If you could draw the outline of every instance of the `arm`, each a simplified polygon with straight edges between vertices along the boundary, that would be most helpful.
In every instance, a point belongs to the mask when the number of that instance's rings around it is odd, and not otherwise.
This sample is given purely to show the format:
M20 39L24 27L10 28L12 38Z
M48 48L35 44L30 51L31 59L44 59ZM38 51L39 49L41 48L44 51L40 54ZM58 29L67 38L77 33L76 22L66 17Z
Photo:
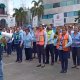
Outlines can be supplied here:
M67 45L64 47L68 47L71 46L72 42L72 39L70 35L69 36L69 41Z
M44 32L44 37L45 41L44 46L45 48L47 44L47 34L48 33Z

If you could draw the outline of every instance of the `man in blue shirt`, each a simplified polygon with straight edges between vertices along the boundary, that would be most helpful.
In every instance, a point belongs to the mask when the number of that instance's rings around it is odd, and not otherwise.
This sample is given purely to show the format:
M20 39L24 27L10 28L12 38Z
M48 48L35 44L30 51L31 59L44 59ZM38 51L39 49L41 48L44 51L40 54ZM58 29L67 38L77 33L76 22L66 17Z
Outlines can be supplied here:
M18 27L16 31L13 35L14 43L16 50L17 54L17 58L16 62L22 62L22 51L23 39L23 33L21 33L19 28Z

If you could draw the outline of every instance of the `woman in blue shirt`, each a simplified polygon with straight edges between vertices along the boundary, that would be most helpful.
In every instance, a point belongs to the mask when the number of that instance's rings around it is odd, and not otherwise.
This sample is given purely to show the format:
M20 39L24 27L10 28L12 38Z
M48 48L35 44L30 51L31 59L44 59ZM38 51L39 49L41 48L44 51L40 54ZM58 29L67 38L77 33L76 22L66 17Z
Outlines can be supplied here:
M24 35L24 42L25 54L26 59L24 60L31 60L32 58L32 37L30 33L29 28L26 28L25 32L27 33Z
M78 27L75 27L74 29L74 33L71 34L72 40L72 52L73 64L74 66L71 68L75 68L79 69L80 65L80 33L78 31Z

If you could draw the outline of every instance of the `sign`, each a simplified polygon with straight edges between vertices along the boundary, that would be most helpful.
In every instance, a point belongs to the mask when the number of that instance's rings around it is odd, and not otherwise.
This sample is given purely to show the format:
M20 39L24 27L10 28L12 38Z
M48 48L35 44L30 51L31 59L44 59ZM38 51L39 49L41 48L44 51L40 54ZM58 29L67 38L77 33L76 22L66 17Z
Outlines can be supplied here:
M54 21L53 19L54 23L54 26L64 26L64 15L65 14L62 13L54 15Z
M33 17L33 24L32 22L33 27L37 27L38 25L38 16L34 16L36 17Z

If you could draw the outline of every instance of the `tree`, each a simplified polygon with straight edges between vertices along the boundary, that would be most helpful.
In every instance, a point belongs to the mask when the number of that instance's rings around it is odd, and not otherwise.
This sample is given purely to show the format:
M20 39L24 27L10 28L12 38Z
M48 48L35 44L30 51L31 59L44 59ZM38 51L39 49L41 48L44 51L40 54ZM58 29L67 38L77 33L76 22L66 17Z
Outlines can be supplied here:
M79 17L75 18L75 22L79 21L77 22L80 23L80 9L78 12L78 16Z
M14 8L15 14L14 12L13 17L15 17L17 25L18 26L23 26L21 25L26 24L26 21L27 11L25 11L22 7L18 9L16 8Z
M34 0L31 2L35 4L34 5L31 9L32 17L37 16L38 16L39 22L41 17L44 13L44 11L43 0L39 0L38 2Z

